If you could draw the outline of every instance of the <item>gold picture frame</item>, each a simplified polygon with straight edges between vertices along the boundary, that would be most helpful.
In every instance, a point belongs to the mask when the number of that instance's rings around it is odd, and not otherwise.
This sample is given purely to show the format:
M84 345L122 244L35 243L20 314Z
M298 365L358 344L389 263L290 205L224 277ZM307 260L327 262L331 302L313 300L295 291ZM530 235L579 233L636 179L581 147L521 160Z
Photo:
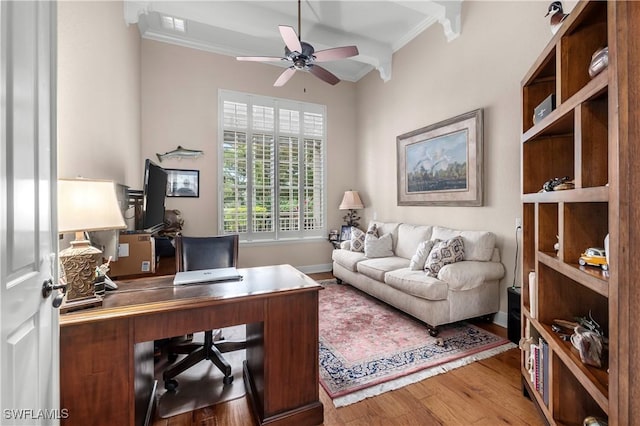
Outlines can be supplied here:
M440 206L483 206L483 109L478 109L422 128L397 137L397 170L398 174L397 203L400 206L433 205Z

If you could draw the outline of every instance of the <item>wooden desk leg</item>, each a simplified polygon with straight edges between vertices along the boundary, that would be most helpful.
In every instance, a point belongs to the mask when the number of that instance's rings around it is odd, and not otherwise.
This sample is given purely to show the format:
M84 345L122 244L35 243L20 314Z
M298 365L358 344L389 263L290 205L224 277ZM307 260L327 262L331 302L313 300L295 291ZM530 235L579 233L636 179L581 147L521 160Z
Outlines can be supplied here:
M245 381L256 416L260 424L279 425L315 425L323 423L323 406L319 399L318 320L318 292L314 291L265 299L265 323L247 324L247 359L244 367Z

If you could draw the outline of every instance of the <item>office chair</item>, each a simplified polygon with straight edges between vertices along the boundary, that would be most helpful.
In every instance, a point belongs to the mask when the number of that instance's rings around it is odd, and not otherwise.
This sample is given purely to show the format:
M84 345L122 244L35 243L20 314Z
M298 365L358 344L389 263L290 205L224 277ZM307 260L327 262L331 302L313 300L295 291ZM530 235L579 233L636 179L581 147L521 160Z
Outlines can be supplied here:
M172 391L177 388L178 382L174 377L203 360L210 360L221 370L224 375L223 381L224 385L232 383L233 377L230 364L223 358L222 353L245 349L247 343L243 341L233 341L215 340L221 334L221 330L205 330L204 335L204 343L195 343L197 342L173 344L169 344L169 360L174 361L178 354L188 354L187 356L163 372L163 378L166 390ZM209 237L186 237L179 235L175 237L176 257L176 271L184 271L219 268L236 266L238 253L238 235L229 235Z

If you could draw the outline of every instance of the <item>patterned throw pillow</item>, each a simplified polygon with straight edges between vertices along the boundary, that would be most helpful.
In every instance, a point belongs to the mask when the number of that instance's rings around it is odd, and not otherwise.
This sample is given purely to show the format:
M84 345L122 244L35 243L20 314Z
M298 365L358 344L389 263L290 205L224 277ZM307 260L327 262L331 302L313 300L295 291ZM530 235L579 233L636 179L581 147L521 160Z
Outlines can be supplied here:
M462 237L458 236L445 241L442 241L435 244L430 252L425 264L425 270L428 276L437 277L438 273L443 266L463 260L464 256L464 245Z
M366 258L372 258L389 257L394 255L392 248L392 241L391 234L385 234L381 237L378 237L372 233L367 233L365 238L364 251Z
M412 258L409 266L410 270L423 270L428 256L435 243L440 241L427 240L422 242L421 242L417 248L416 252Z
M364 252L365 232L355 227L351 227L351 242L350 240L351 247L351 251L358 252Z

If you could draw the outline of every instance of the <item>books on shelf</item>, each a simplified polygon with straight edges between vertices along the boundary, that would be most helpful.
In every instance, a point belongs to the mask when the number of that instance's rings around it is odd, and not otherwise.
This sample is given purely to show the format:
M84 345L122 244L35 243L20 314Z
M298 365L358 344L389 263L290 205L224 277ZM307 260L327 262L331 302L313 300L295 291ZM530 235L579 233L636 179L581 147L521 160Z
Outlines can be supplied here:
M549 401L549 349L548 344L544 339L539 338L537 343L532 343L530 346L530 353L529 368L530 380L533 387L542 397L544 402L548 407Z

